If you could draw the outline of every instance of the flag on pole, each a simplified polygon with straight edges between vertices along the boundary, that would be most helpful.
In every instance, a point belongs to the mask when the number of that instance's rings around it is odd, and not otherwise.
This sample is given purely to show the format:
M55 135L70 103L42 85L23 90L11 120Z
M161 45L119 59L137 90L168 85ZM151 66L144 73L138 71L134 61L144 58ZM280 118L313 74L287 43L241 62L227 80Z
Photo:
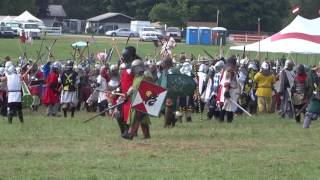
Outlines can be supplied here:
M300 10L300 7L297 5L293 7L292 12L293 14L297 14Z
M159 116L160 111L164 102L167 93L166 89L162 87L146 81L142 81L138 89L138 91L135 97L132 102L132 107L136 109L138 111L146 113L152 116Z

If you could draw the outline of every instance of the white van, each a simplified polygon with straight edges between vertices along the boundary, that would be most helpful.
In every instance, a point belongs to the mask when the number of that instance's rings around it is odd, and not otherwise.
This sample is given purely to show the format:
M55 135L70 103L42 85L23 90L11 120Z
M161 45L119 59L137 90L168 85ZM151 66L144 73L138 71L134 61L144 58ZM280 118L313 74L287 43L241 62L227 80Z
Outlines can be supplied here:
M21 23L19 24L19 28L18 32L20 36L21 35L23 31L27 34L31 35L32 38L36 39L40 39L41 37L41 31L38 24L36 23L31 23L27 22L25 23Z
M143 37L142 36L146 34L156 34L159 39L162 38L163 35L159 32L157 30L155 27L147 26L148 27L143 27L141 31L139 33L140 39L141 41Z
M15 21L3 21L2 23L1 21L1 26L4 27L10 27L12 29L16 36L20 35L18 34L19 24L19 23Z

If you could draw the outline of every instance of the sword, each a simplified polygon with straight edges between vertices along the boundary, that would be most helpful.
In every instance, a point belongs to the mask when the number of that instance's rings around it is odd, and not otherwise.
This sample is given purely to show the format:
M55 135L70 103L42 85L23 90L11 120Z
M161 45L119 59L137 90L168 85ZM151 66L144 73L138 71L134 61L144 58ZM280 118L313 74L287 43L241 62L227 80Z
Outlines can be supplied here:
M103 114L108 111L112 109L117 108L119 106L120 106L126 102L124 101L123 101L119 102L119 103L108 108L107 108L98 114L97 114L94 116L93 116L90 118L84 121L84 123L86 123L94 119L102 114Z
M233 100L234 99L229 98L230 101L244 112L249 116L252 117L252 115L241 106L239 104Z

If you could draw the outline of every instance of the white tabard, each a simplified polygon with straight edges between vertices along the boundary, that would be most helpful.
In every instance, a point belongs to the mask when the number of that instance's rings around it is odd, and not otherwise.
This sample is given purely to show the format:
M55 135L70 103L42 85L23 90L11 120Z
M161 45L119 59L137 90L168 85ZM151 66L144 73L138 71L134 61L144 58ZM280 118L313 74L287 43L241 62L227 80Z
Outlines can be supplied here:
M105 91L107 91L107 82L105 78L100 75L97 78L97 83L101 86L97 87L97 91L99 92L98 101L98 103L103 102L101 101L107 100L106 93Z
M7 79L8 97L8 103L15 102L21 102L21 97L22 93L21 91L22 85L21 78L20 74L9 74L11 75L7 75Z

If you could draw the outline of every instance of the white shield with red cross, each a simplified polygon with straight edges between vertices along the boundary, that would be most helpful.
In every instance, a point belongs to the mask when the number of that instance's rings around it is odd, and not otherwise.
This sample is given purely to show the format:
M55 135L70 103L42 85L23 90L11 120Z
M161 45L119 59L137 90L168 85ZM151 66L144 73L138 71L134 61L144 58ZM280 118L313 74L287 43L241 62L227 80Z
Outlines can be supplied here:
M166 89L162 87L146 81L142 81L138 89L138 91L135 97L132 102L132 107L136 109L138 111L146 113L152 116L159 116L159 114L163 104L166 97L167 91Z

